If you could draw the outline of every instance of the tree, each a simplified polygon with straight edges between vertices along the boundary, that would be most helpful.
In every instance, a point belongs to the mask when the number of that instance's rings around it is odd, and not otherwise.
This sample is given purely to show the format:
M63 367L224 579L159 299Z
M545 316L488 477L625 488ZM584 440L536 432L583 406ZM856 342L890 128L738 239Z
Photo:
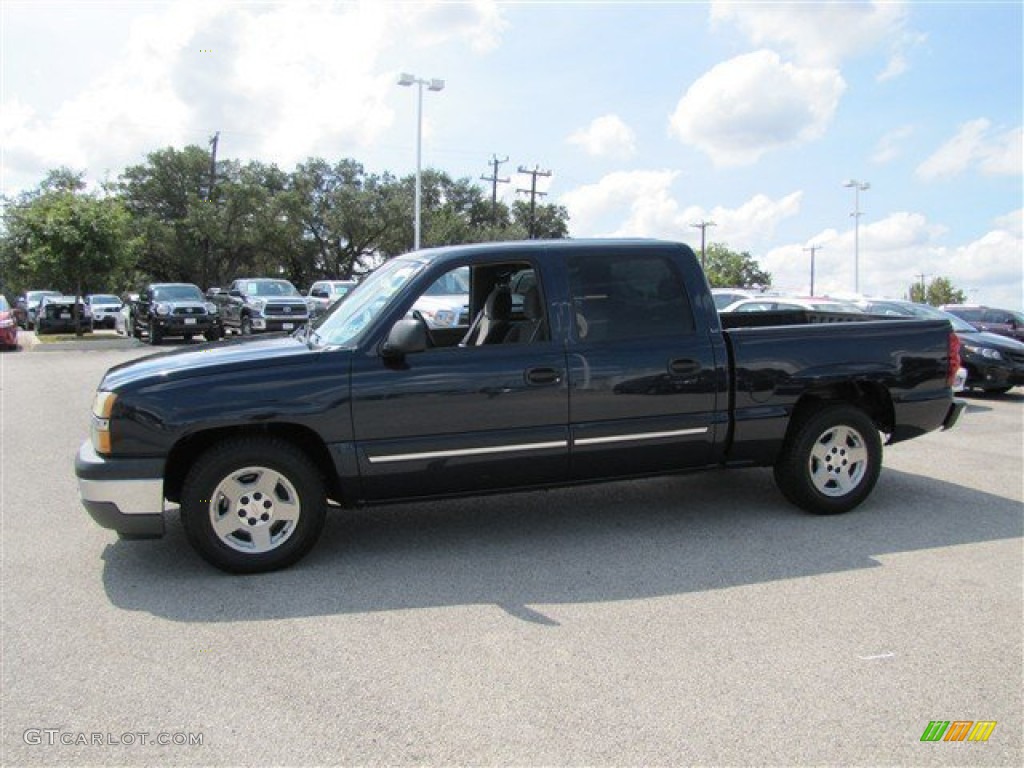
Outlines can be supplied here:
M569 217L567 209L563 206L551 204L543 205L536 205L531 218L531 212L529 203L523 200L516 200L512 207L512 215L514 223L529 236L531 232L534 239L561 239L568 236L568 229Z
M705 272L711 287L739 287L763 289L770 287L772 282L772 275L761 270L756 261L748 252L737 253L730 250L722 243L709 243L705 250Z
M915 283L910 286L908 294L911 301L919 303L926 303L936 307L944 304L960 304L966 302L966 294L961 290L956 288L948 278L940 276L933 279L926 287L922 282Z
M118 198L82 192L82 185L74 182L77 177L63 174L63 169L47 176L37 189L24 195L5 212L4 254L10 268L26 283L52 286L66 293L81 296L87 293L111 290L110 277L122 271L130 254L132 244L129 238L129 215ZM76 327L82 332L76 316Z

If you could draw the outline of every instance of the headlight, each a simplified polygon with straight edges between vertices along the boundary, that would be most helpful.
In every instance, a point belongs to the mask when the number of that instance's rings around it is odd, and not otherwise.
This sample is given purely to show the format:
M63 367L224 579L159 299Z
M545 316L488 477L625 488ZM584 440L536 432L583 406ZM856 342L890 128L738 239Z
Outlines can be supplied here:
M250 305L255 311L262 312L266 305L266 299L257 298L250 301Z
M965 344L964 347L969 353L982 356L982 357L993 360L1002 360L1003 357L999 350L992 348L973 346L975 345Z
M169 305L162 303L157 303L154 308L157 315L164 316L170 314L171 309Z
M208 314L212 315L216 315L218 310L216 305L212 303L206 303L205 306Z
M110 418L117 396L114 392L97 391L92 408L91 439L93 446L97 453L108 455L112 452L112 448L110 428Z

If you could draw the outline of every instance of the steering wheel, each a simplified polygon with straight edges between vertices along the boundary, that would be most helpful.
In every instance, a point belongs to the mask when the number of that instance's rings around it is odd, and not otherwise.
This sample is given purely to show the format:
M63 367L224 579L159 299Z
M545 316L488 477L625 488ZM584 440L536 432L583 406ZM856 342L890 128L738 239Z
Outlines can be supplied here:
M424 327L427 339L428 347L436 347L437 345L429 324L420 310L414 309L412 312L412 317L422 323Z

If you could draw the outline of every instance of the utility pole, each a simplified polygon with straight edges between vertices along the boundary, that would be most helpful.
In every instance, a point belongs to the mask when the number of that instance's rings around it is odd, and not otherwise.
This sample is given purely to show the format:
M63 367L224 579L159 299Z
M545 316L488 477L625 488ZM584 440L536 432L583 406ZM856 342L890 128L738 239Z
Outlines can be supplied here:
M824 247L820 245L813 245L802 249L806 252L809 251L811 255L810 268L810 296L814 296L815 272L815 256L817 251Z
M530 195L530 213L529 238L534 240L536 227L535 217L536 201L536 196L546 196L547 193L537 191L537 180L538 176L545 177L550 177L553 173L549 170L541 171L538 165L535 165L534 169L530 170L522 166L518 166L518 173L531 175L531 188L528 190L518 188L518 192L525 193Z
M511 178L499 178L498 173L499 166L509 160L508 156L499 160L496 154L494 154L490 163L493 167L493 175L489 177L487 176L481 176L481 180L492 182L492 221L497 225L497 211L496 207L497 201L497 187L498 183L509 183Z
M702 220L700 223L693 223L689 226L701 229L701 261L702 271L705 267L706 253L706 228L716 226L715 222Z
M932 276L930 273L919 273L916 275L919 279L919 282L921 290L921 303L927 304L928 302L927 291L925 282L925 278Z

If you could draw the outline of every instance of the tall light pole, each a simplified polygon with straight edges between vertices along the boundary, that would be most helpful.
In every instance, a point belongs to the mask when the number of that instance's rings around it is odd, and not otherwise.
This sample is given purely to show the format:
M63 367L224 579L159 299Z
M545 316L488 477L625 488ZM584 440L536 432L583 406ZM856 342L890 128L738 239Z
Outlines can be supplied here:
M853 188L855 192L855 206L854 210L850 215L855 218L855 242L854 289L855 293L860 293L859 284L859 219L862 214L859 207L859 193L870 189L870 183L852 179L845 182L843 186L849 188Z
M445 86L445 81L440 79L422 79L407 73L402 73L398 81L398 85L405 86L416 85L418 90L417 103L417 132L416 155L415 200L414 227L414 250L419 250L421 237L421 159L422 137L422 118L423 86L426 85L429 91L442 91Z
M810 296L815 296L815 291L814 287L815 281L815 256L817 251L824 247L820 245L811 245L811 246L803 248L803 251L808 252L809 251L811 255L810 260Z

